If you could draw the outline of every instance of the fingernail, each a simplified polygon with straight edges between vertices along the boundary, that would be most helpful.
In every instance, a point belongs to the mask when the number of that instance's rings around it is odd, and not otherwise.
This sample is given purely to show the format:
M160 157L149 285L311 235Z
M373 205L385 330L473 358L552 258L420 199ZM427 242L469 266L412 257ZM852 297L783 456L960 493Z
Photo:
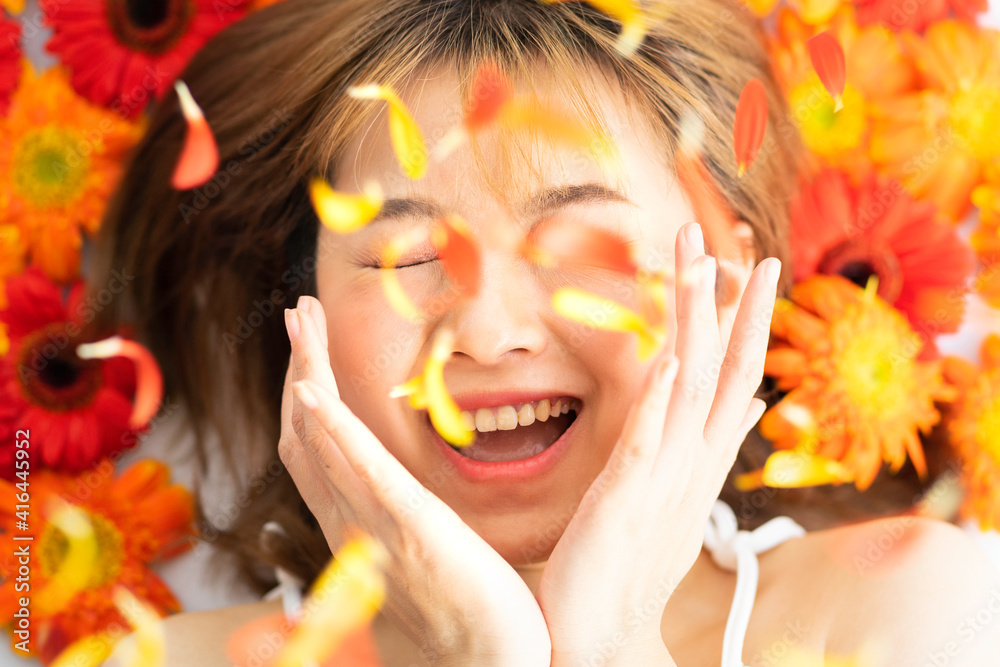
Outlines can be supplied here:
M308 387L305 381L298 381L293 384L293 388L302 403L311 410L317 409L318 405L318 400L316 396Z
M766 276L769 281L776 284L780 276L781 262L778 258L769 258L769 262L766 268Z
M286 327L289 336L290 342L294 342L300 334L301 328L301 323L299 319L298 312L294 309L290 309L286 308L284 311Z
M704 252L704 241L702 229L700 224L695 223L688 227L686 234L687 241L692 248L699 252Z
M309 303L310 301L307 295L302 295L298 298L296 308L304 312L309 313Z

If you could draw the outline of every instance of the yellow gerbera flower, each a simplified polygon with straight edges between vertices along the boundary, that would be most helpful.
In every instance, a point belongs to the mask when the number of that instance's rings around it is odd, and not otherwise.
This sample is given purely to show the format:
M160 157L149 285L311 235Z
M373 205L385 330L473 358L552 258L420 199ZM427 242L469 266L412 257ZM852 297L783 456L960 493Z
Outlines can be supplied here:
M955 357L945 358L944 375L961 390L962 396L945 410L942 432L961 464L963 485L968 493L960 511L963 518L977 521L982 530L1000 529L1000 335L993 333L982 342L980 353L981 369L962 359Z
M810 26L791 10L783 9L778 13L776 33L769 46L776 73L788 99L792 119L799 129L805 143L817 162L815 166L828 165L858 174L868 168L867 157L870 132L869 108L871 104L913 90L916 82L915 71L903 55L897 36L878 27L858 27L852 6L844 6L835 13L828 24ZM835 101L827 91L813 67L807 45L808 39L825 30L836 38L844 51L847 81L843 96L843 108L835 112Z
M816 275L794 286L789 299L778 299L772 321L773 344L766 358L765 374L778 379L778 388L790 392L761 418L760 432L780 450L796 450L812 468L836 472L841 481L853 481L859 490L867 489L885 461L895 473L909 458L922 476L927 470L918 431L927 434L941 419L934 402L953 400L957 392L941 378L941 361L920 361L923 339L911 329L905 317L878 297L875 279L863 290L841 276ZM835 462L840 465L815 466L816 462Z
M910 55L919 71L922 89L873 103L870 156L878 167L900 180L917 197L935 202L944 215L955 221L962 219L970 207L970 196L976 186L983 182L985 167L1000 156L1000 135L996 130L1000 125L1000 32L948 19L930 26L922 37L908 31L902 34L905 52Z
M81 229L91 234L97 231L106 203L117 181L125 153L141 137L142 125L123 121L113 112L90 104L75 94L63 69L53 67L38 76L25 60L21 81L12 98L8 115L0 120L0 219L19 228L26 236L27 251L32 261L54 280L67 283L78 275Z

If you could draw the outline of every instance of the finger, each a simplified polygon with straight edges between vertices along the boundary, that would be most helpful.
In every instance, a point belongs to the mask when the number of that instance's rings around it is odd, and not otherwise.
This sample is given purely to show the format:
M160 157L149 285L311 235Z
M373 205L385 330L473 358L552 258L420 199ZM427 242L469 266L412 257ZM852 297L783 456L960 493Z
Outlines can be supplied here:
M663 442L664 425L673 388L679 367L678 359L673 354L661 354L653 365L646 378L638 400L629 411L620 437L612 456L615 470L644 470L648 473L653 461ZM632 476L621 475L619 479Z
M761 399L756 397L751 400L750 404L737 429L735 436L722 456L725 465L717 466L716 470L719 474L716 480L718 489L720 490L735 462L741 447L750 431L759 421L767 409L767 404ZM716 461L720 457L716 456Z
M718 388L705 427L704 436L709 443L717 443L720 448L730 442L738 427L737 415L743 415L762 380L778 277L780 270L780 259L767 257L755 270L741 302L734 325L732 337L722 364Z
M684 417L685 422L703 424L709 413L718 378L717 369L722 360L717 314L715 308L715 259L704 254L704 243L698 223L691 223L683 227L677 237L675 250L676 262L676 300L677 338L676 355L680 361L678 377L680 383L670 410L675 410Z
M327 322L324 309L321 303L317 298L307 295L303 295L299 300L299 308L305 312L307 312L312 319L322 345L328 354L329 348Z
M331 441L379 502L388 510L397 516L408 514L407 504L411 499L426 497L429 493L383 445L361 420L338 398L323 387L309 380L294 383L293 388L298 397L330 437Z
M720 274L716 281L721 280L721 284L725 285L724 289L719 290L717 283L718 301L717 306L721 349L727 349L730 341L739 305L755 266L753 258L749 257L746 262L741 263L736 261L723 258L718 258Z

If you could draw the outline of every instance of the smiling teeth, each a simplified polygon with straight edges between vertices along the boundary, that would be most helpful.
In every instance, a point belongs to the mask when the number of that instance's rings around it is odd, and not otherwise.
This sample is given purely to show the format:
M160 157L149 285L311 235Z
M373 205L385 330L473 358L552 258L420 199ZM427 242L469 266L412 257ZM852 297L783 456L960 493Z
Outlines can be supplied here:
M567 413L571 410L578 413L582 405L579 399L569 398L560 398L556 399L544 399L535 403L499 406L494 408L480 408L473 412L465 410L461 411L461 423L464 428L481 432L492 432L498 430L512 430L519 426L529 426L537 420L543 422L547 421L550 416L558 416Z

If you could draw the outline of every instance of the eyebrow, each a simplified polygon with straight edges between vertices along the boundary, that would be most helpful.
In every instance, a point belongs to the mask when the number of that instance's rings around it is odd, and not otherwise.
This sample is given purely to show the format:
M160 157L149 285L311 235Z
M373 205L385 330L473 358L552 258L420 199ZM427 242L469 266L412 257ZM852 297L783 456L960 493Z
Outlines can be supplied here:
M596 182L556 186L535 194L520 206L521 216L537 219L566 206L574 204L619 203L635 206L633 202L619 190ZM380 211L371 222L375 222L407 217L436 219L447 215L448 211L439 204L425 199L415 198L387 198L383 203Z

